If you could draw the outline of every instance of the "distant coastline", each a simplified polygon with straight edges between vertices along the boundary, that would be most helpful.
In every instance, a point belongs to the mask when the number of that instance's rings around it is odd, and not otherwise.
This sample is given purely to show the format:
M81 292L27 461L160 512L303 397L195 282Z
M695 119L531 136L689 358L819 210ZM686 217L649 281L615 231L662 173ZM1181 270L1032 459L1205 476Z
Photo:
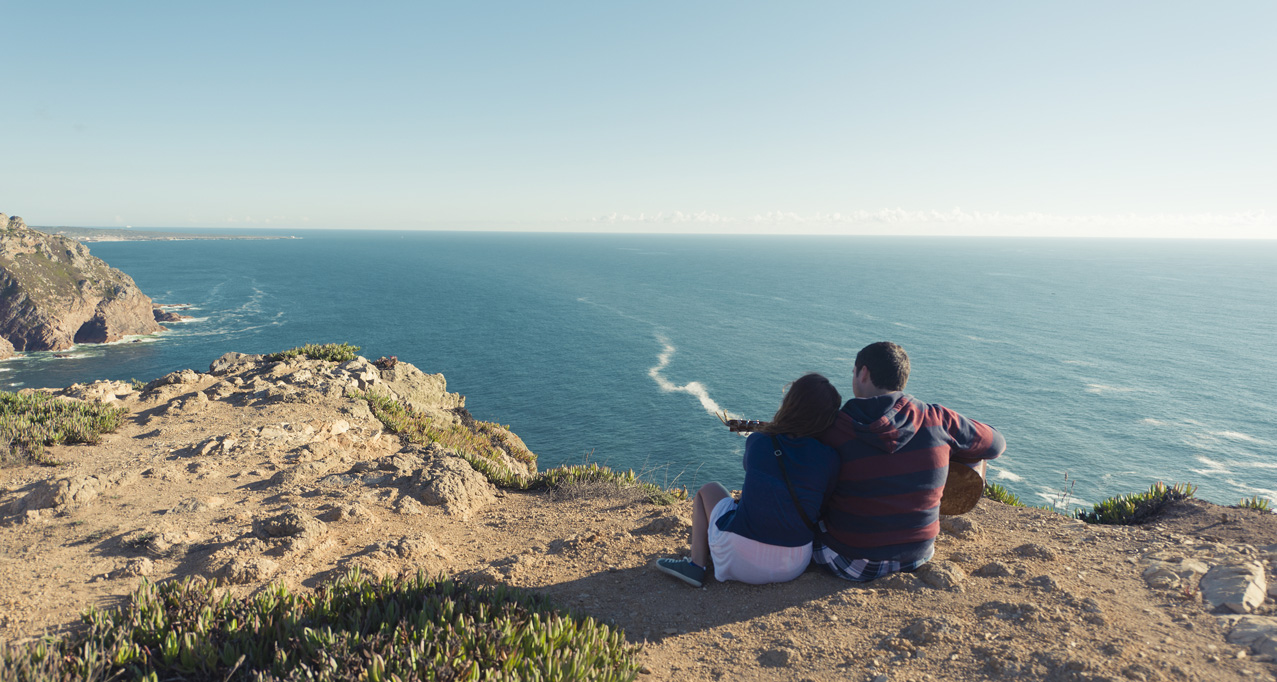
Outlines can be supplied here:
M198 240L265 240L300 239L300 237L289 235L247 235L225 234L202 234L183 232L167 232L143 230L71 227L61 226L57 227L44 226L32 228L51 234L59 235L82 242L133 241L175 241Z

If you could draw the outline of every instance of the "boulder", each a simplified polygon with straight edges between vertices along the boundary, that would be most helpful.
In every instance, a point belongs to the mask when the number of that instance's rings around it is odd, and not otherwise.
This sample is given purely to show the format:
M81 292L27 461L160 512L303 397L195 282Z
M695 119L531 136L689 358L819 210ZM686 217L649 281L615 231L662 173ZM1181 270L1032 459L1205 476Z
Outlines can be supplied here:
M467 519L475 512L495 500L495 487L481 474L473 469L470 464L460 457L443 455L434 458L416 474L412 489L412 494L425 504L441 506L448 514Z
M129 560L124 567L111 572L108 576L108 579L114 579L134 577L144 577L152 575L155 568L154 563L148 558L143 557Z
M91 402L114 403L124 397L132 395L137 392L129 382L119 381L108 381L98 380L91 384L74 384L54 394L56 395Z
M1256 561L1249 561L1216 565L1201 578L1200 587L1203 599L1212 609L1226 609L1234 613L1249 613L1264 602L1266 598L1267 587L1263 565Z
M1248 616L1236 618L1227 636L1227 641L1233 644L1249 646L1254 654L1277 658L1277 617Z
M129 484L141 478L136 472L128 471L113 474L109 476L78 476L37 483L27 495L8 505L7 513L18 514L34 510L51 509L59 512L73 510L87 506L95 500L101 492L111 487Z
M265 359L263 355L253 355L234 352L229 352L224 354L210 364L209 373L218 376L237 372L254 367Z
M1152 587L1162 589L1176 589L1186 582L1190 582L1199 576L1206 574L1210 568L1207 564L1197 559L1189 558L1178 558L1167 560L1152 559L1148 562L1142 574L1146 582Z
M940 520L940 526L942 530L963 540L970 540L979 536L981 531L979 525L974 521L965 517L959 516L942 516Z
M217 577L231 584L243 584L266 581L279 572L280 568L279 564L265 557L253 557L251 558L234 558L224 563L216 573Z
M191 318L187 316L168 310L157 304L153 304L152 314L155 320L160 323L169 322L180 322Z
M150 382L146 385L144 390L149 391L165 386L197 383L200 379L200 374L191 368L178 371L172 372Z
M324 523L315 518L295 512L287 512L255 523L257 537L268 538L299 537L303 536L310 537L321 535L327 531Z
M924 583L938 589L961 589L961 584L967 577L965 572L956 564L945 561L929 561L913 573Z
M419 410L448 410L464 407L466 398L460 394L448 393L446 381L442 374L426 374L411 364L404 362L399 362L389 369L380 369L364 358L360 357L341 365L341 369L353 375L359 380L374 384L386 390L398 399Z

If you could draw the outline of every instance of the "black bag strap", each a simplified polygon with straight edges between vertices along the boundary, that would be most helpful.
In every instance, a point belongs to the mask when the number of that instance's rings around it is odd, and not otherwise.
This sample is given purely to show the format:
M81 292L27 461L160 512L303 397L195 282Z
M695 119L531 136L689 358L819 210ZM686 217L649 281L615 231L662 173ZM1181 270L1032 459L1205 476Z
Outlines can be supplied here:
M785 483L801 519L804 523L817 537L820 533L819 526L810 520L799 501L791 481L788 475L783 450L780 442L775 434L770 434L774 448L774 453Z

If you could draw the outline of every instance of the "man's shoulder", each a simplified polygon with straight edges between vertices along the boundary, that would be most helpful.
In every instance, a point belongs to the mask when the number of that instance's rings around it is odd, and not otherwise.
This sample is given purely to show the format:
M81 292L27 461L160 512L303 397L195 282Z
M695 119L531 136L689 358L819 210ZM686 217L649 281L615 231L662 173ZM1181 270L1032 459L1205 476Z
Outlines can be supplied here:
M855 433L856 423L853 418L841 409L837 414L833 423L823 432L817 436L818 440L825 445L836 448L856 438Z
M928 403L912 396L906 395L904 397L911 401L915 409L925 416L923 417L933 423L938 420L950 419L955 417L960 418L965 418L957 411L938 403Z

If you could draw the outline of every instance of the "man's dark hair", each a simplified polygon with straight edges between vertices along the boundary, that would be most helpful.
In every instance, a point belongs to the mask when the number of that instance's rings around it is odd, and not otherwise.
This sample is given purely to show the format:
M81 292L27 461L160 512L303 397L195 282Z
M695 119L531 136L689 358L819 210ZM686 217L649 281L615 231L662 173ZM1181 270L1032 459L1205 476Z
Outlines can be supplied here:
M889 391L903 391L908 379L910 370L909 359L904 349L895 343L883 341L871 344L860 350L855 359L855 371L859 372L861 367L867 367L873 384L879 389Z

